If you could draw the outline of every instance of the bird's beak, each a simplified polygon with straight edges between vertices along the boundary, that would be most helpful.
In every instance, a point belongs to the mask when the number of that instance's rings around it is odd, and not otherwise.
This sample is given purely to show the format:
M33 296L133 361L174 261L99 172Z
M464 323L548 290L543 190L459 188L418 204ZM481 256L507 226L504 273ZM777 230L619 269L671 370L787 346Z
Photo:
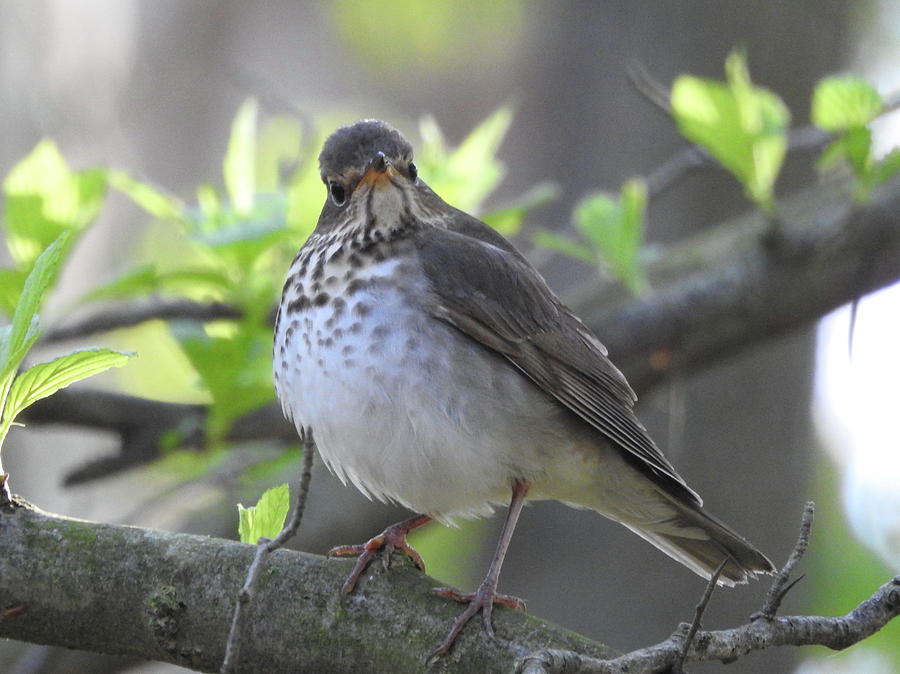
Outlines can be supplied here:
M383 187L389 184L391 175L397 173L390 161L383 152L379 151L370 162L364 174L359 183L359 186L365 184L371 187Z

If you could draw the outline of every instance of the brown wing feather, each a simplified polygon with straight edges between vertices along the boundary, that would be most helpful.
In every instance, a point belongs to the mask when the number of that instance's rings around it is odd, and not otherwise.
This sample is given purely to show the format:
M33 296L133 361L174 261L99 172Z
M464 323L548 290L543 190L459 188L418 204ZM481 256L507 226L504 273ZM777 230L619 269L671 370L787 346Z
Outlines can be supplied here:
M430 232L418 242L419 253L434 296L434 314L472 338L503 355L547 393L599 431L624 451L631 462L671 493L697 505L701 504L699 496L689 488L657 447L633 413L636 396L621 373L607 357L605 347L553 293L535 269L509 243L480 221L457 211L455 226Z

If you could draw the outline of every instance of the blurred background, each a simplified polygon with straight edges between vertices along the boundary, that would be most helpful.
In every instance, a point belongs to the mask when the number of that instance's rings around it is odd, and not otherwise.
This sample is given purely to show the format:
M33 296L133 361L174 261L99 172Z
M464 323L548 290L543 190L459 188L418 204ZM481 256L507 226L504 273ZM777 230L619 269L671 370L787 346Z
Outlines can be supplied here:
M528 2L520 0L366 3L362 2L62 0L0 1L0 169L4 174L43 138L53 138L72 167L106 166L124 170L192 203L200 183L218 184L233 117L247 97L257 97L261 118L287 114L301 120L301 145L308 156L334 126L363 117L381 117L403 130L418 146L421 117L431 115L452 146L502 105L512 106L512 122L497 155L505 167L504 179L483 208L503 206L543 180L560 185L560 198L531 212L516 240L562 295L597 270L535 246L532 235L543 228L569 233L572 205L590 189L617 190L623 180L650 172L685 144L669 119L635 90L626 73L637 64L666 85L681 72L721 79L723 59L734 45L745 45L753 80L778 92L790 106L795 124L807 124L811 88L824 74L853 70L887 93L900 89L900 8L888 0L812 0L787 3L699 1ZM802 566L807 578L786 599L783 613L844 613L900 569L900 508L897 471L899 442L885 422L896 415L897 389L878 384L899 379L897 291L862 301L851 358L847 311L643 395L638 413L680 471L714 511L781 565L795 542L804 501L814 498L820 506L810 550ZM527 599L530 612L625 651L657 642L690 617L705 583L613 522L554 503L531 504L520 521L501 579L501 590ZM171 460L71 488L62 487L64 477L87 460L116 452L117 436L36 425L14 433L3 454L16 491L43 508L72 516L232 537L236 534L235 502L251 504L266 487L296 479L296 453L274 444L237 447L218 462ZM111 195L98 221L83 237L49 313L60 318L83 292L114 277L150 248L166 247L150 217L120 195ZM736 182L722 171L696 171L648 205L649 240L669 243L750 209ZM320 553L337 544L361 542L404 515L341 486L319 467L297 548ZM203 401L203 395L171 385L194 376L160 325L151 325L103 338L114 346L139 350L143 364L95 383L163 399ZM900 672L900 632L893 628L839 656L817 649L779 649L741 659L729 671ZM501 517L451 530L427 529L415 541L435 577L471 590L487 569ZM3 642L0 653L10 672L168 672L179 668ZM762 604L767 582L716 593L703 623L706 628L734 627ZM809 156L791 157L777 187L782 195L817 179ZM896 116L879 128L881 142L897 145ZM265 458L266 470L234 477ZM321 188L309 209L313 219L325 195ZM691 667L711 672L717 664Z

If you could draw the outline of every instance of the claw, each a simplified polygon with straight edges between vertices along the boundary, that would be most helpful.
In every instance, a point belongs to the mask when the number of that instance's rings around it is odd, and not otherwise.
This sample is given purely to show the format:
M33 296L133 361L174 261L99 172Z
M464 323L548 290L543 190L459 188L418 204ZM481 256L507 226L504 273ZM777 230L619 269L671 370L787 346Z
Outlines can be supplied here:
M360 577L376 554L382 550L382 561L386 571L389 567L392 554L396 549L405 554L420 571L425 571L424 561L419 553L406 542L406 537L409 532L431 520L426 516L418 516L391 526L362 545L347 545L334 547L327 553L327 557L358 555L357 561L353 569L341 588L342 594L348 594L353 591Z
M436 588L431 591L437 595L468 604L465 610L456 619L444 639L439 645L428 657L426 661L429 665L442 655L448 652L462 630L471 618L480 610L482 614L482 621L485 632L492 641L496 639L492 623L492 609L495 602L513 609L525 610L525 602L517 597L496 593L495 588L488 583L484 583L475 593L463 593L451 588Z

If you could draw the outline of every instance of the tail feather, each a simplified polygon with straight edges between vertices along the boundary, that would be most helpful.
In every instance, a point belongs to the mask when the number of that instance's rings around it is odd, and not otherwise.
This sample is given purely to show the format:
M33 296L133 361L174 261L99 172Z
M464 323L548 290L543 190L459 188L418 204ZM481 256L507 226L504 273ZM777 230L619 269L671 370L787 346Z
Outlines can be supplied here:
M760 574L772 573L775 569L770 560L745 539L730 529L727 525L695 506L672 500L677 514L663 521L638 525L622 522L630 529L699 575L709 579L723 560L727 561L718 580L719 585L732 586L739 583L744 583Z

